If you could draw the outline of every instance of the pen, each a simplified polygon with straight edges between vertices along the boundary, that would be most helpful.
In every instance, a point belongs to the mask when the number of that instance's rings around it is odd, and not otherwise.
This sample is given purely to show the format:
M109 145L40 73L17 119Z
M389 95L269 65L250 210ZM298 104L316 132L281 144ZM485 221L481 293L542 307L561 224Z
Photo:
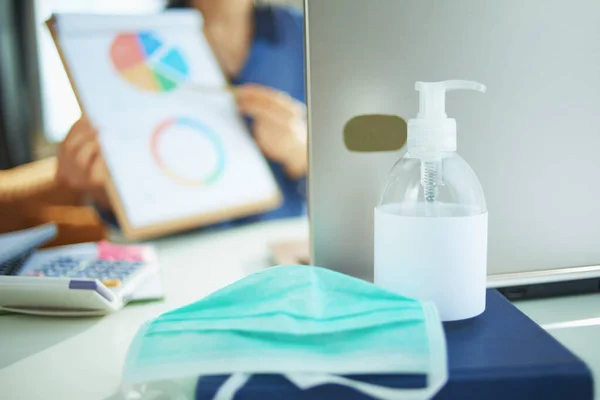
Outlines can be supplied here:
M236 87L230 84L223 86L214 86L202 84L196 84L192 83L190 84L182 85L181 88L195 92L212 93L227 93L234 94Z

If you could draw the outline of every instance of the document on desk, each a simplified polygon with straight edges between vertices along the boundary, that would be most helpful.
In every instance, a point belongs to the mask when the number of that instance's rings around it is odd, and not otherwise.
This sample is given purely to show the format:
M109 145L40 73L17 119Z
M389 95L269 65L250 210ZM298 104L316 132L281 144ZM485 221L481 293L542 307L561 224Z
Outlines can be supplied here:
M275 180L267 163L251 136L242 117L238 113L234 96L202 32L202 17L198 11L180 10L153 15L100 15L58 14L48 23L54 26L53 33L80 103L91 123L98 129L103 155L109 169L117 203L119 223L124 226L125 234L154 227L138 236L155 236L162 231L174 231L265 211L279 206L281 196Z

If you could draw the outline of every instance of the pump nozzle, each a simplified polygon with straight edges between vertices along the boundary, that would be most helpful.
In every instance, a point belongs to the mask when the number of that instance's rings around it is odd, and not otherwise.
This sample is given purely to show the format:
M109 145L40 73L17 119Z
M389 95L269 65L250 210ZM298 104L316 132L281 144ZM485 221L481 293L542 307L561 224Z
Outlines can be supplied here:
M473 90L481 92L487 91L485 85L473 81L455 80L450 80L439 82L416 82L415 89L420 92L420 108L417 118L408 121L408 149L421 159L422 164L421 175L421 181L424 191L424 197L427 216L435 216L434 204L438 195L438 186L443 185L442 172L442 159L444 153L456 151L456 121L448 117L445 111L445 95L447 91L456 90Z
M455 80L450 80L439 82L416 82L415 88L420 94L420 109L417 117L408 121L408 148L415 151L432 153L430 152L456 151L456 120L447 117L445 110L445 95L447 91L458 90L473 90L481 92L487 91L485 85L473 81Z
M442 118L447 118L445 111L445 92L455 90L473 90L485 93L486 86L477 82L461 80L450 80L439 82L416 82L415 89L420 92L420 110L417 118L429 118L433 119Z

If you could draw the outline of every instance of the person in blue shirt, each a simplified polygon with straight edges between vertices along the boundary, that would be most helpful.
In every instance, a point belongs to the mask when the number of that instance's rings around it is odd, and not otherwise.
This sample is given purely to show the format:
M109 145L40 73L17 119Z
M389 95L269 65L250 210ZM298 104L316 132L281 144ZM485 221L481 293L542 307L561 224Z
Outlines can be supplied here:
M283 203L279 209L257 216L250 217L236 222L243 222L299 216L305 214L305 178L307 170L307 136L305 102L303 35L303 15L291 7L255 5L253 0L177 0L169 2L169 8L193 7L200 11L204 18L203 31L222 69L233 85L239 111L246 117L254 139L267 160L283 194ZM108 174L100 153L96 129L83 117L73 125L59 149L57 179L61 183L90 195L103 215L110 216L110 205L104 189Z

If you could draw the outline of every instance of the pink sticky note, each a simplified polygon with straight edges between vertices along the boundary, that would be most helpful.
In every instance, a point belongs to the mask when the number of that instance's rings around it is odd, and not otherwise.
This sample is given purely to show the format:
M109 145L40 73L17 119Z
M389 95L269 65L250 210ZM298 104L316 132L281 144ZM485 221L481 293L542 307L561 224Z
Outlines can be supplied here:
M114 260L137 261L142 261L146 260L145 254L146 247L142 246L120 245L104 241L102 241L97 243L98 258L106 260Z

